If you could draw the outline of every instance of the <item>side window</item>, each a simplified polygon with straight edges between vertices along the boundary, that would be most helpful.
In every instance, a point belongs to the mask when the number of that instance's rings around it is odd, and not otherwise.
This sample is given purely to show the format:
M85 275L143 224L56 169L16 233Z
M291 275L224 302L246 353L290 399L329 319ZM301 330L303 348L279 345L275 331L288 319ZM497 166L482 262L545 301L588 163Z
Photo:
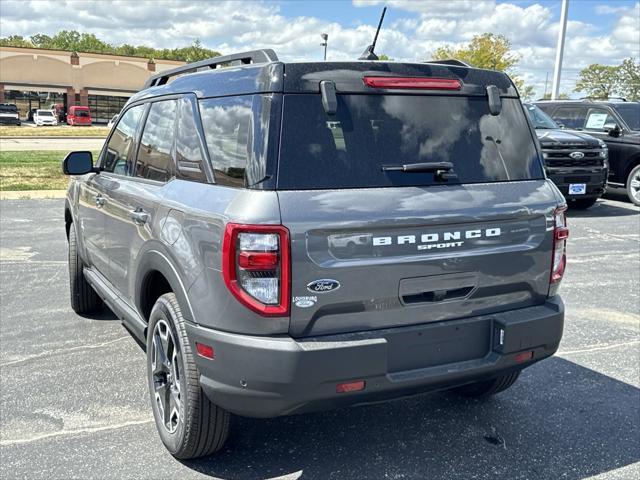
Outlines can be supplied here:
M604 131L605 124L610 123L616 123L616 119L605 109L599 108L590 108L587 114L585 123L584 128L588 130Z
M567 107L559 107L552 116L554 120L562 124L567 128L576 129L582 129L584 125L584 109L579 106L569 106Z
M200 108L207 146L213 164L216 183L222 185L241 187L247 185L245 180L248 160L250 155L252 132L252 95L242 97L230 97L204 100L200 101Z
M188 180L206 183L207 179L205 171L203 153L201 149L194 116L194 111L192 103L189 99L183 98L178 101L179 118L178 121L176 143L176 154L178 177Z
M134 141L137 128L145 108L145 105L138 105L127 110L120 118L111 136L102 162L102 166L105 171L121 175L131 175L132 170L131 159L129 153L131 146Z
M135 168L135 176L148 179L165 182L171 179L174 175L175 171L172 153L175 133L176 100L167 100L152 103L148 114L138 152Z

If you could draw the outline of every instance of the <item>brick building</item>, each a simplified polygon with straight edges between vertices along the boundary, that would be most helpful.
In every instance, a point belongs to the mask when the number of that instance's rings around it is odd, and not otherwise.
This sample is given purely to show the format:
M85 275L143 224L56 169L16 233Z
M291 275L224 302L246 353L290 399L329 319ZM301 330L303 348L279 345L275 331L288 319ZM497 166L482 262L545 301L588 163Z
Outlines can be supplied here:
M67 108L73 105L84 105L90 107L95 123L106 123L113 115L118 113L128 98L142 87L147 78L152 74L184 64L184 62L167 60L152 61L146 58L40 49L11 47L0 47L0 103L13 103L17 105L21 118L26 120L29 110L36 108L50 108L52 104L62 104Z

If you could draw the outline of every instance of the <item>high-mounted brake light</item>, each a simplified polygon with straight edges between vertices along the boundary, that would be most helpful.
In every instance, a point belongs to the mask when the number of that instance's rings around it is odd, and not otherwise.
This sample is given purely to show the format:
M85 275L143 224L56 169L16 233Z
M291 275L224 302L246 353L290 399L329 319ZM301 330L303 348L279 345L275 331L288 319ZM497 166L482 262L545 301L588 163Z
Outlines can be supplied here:
M229 223L226 227L223 243L222 273L225 283L230 291L238 301L250 309L264 316L286 316L289 312L290 282L290 258L289 231L281 225L249 225Z
M460 90L462 86L462 82L458 79L438 78L414 77L399 77L377 76L365 76L363 80L366 86L374 88L395 89L421 89L444 90Z
M566 241L569 235L569 231L567 227L566 216L567 207L560 207L554 211L554 227L553 244L552 263L550 281L550 286L556 290L563 277L566 266Z

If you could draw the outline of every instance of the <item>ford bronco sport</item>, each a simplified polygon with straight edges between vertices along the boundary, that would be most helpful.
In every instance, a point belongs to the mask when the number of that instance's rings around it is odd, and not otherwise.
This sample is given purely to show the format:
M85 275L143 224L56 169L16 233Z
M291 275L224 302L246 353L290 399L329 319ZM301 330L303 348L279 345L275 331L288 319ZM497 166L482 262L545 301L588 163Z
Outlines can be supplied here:
M269 417L365 403L450 388L466 396L488 396L510 387L523 369L555 353L562 335L564 308L557 291L565 269L566 201L544 172L541 153L513 83L506 74L470 68L459 63L400 63L379 61L282 63L270 49L205 60L157 74L125 106L94 165L90 152L73 152L63 161L63 172L72 176L65 207L72 309L85 315L106 303L146 349L149 392L154 416L162 442L178 459L207 455L223 447L231 415Z

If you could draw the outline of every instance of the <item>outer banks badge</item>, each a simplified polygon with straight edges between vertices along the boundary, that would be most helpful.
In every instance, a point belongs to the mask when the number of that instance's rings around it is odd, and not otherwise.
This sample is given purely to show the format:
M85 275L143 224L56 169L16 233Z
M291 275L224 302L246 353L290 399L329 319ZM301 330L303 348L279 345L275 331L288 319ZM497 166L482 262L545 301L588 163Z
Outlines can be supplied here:
M307 308L311 307L315 305L317 301L317 296L295 296L297 297L293 297L293 299L294 305L300 308Z

